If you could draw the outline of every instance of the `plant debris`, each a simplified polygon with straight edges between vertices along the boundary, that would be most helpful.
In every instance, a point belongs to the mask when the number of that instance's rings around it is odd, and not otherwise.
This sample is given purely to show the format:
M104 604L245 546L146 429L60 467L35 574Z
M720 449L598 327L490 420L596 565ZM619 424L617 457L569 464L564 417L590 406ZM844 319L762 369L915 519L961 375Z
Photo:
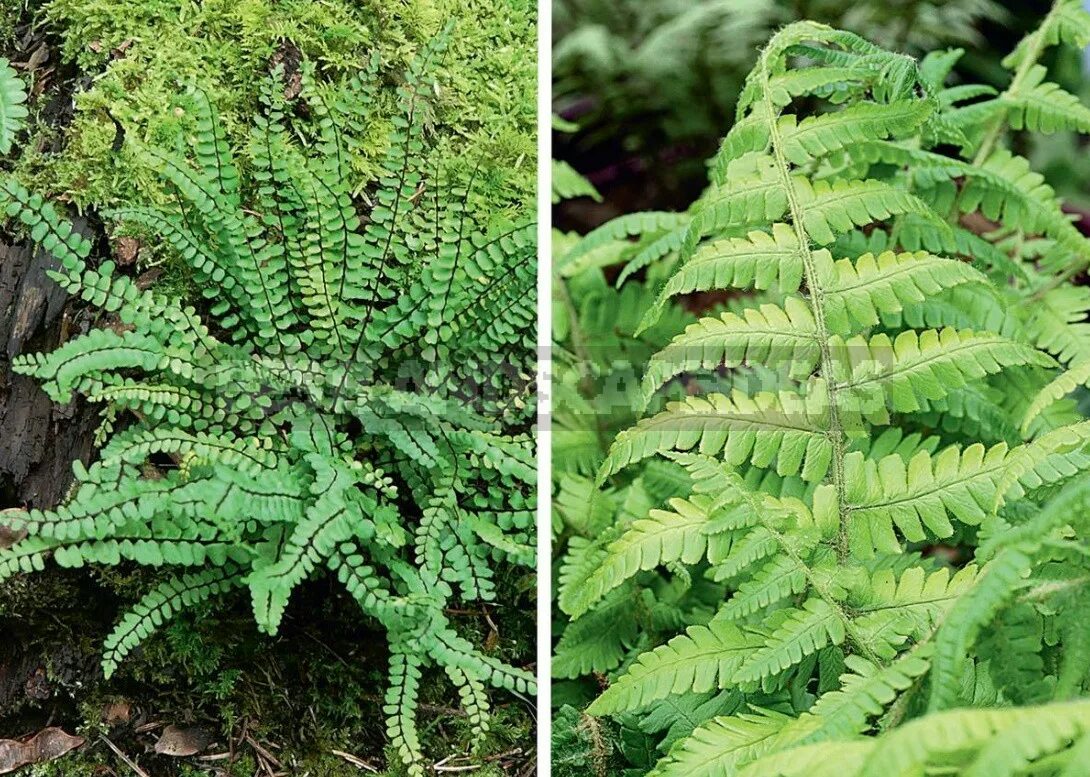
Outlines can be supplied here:
M154 747L155 754L173 757L187 757L199 754L205 750L211 742L211 734L205 729L198 727L180 727L172 724L165 727Z
M0 740L0 774L7 774L25 766L43 763L54 760L85 744L84 738L71 735L56 727L50 727L42 730L25 742L14 740Z

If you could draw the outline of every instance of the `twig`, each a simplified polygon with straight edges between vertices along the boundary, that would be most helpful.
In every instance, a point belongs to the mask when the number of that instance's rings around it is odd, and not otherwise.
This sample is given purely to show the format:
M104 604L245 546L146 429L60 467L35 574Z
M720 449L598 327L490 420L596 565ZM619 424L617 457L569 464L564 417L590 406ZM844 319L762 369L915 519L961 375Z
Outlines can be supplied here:
M331 753L341 758L351 764L373 773L378 773L378 769L370 764L364 761L357 756L337 749L332 749Z
M460 766L447 765L451 760L466 760L464 756L451 756L445 757L439 761L432 765L432 769L437 772L446 773L465 772L480 770L480 765L472 764Z
M503 760L503 759L515 756L524 755L524 751L520 746L511 750L504 752L487 756L482 759L486 762L493 762Z
M258 743L251 735L247 734L246 741L257 754L270 763L270 765L280 770L283 766L270 751Z
M149 777L149 775L123 752L108 738L104 734L100 738L114 753L118 757L140 777Z
M212 762L224 760L232 760L232 755L228 750L227 752L198 756L197 760L204 762Z

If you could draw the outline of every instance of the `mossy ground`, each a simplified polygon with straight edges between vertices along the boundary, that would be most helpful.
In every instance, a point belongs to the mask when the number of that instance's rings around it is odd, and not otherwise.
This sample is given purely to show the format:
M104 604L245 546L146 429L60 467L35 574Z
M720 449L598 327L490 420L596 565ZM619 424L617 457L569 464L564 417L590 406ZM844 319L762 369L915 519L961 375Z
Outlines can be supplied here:
M118 126L142 140L173 145L187 133L189 117L180 94L193 83L210 93L235 144L243 140L264 78L284 51L297 52L315 65L321 78L335 79L358 70L372 50L380 52L389 89L383 90L354 164L363 183L382 154L397 77L416 51L449 22L455 23L451 46L436 73L440 86L433 126L443 166L453 172L480 164L477 212L497 221L532 206L535 186L536 4L530 0L57 0L43 3L0 0L0 52L18 61L28 58L17 42L28 29L51 49L48 64L26 71L36 86L31 130L13 168L32 188L81 209L162 196L155 173L135 166L116 145ZM332 750L348 752L381 768L397 759L385 747L382 699L386 675L385 637L330 580L318 580L296 593L282 633L274 639L257 634L245 597L235 597L216 609L190 615L165 628L108 683L103 681L96 660L103 638L125 606L147 589L150 576L142 571L53 571L5 584L0 596L0 629L11 654L17 647L44 666L42 699L23 693L0 707L0 737L22 736L50 723L87 737L88 745L77 753L28 772L43 777L85 777L132 773L100 737L107 737L155 777L193 775L246 776L265 773L242 732L274 751L286 774L337 777L362 772ZM524 667L534 660L533 578L522 575L501 580L498 606L452 616L464 634L505 660ZM532 701L498 693L491 732L476 754L482 777L527 773L533 762ZM426 753L437 758L465 753L469 732L446 679L435 675L425 684L419 721ZM147 753L157 731L137 733L141 722L204 726L224 751L234 742L233 760L174 759ZM160 265L159 288L185 291L188 273L166 253L149 255ZM120 702L132 709L130 720L107 725L102 710ZM62 109L71 93L75 110Z
M534 141L536 64L535 5L531 0L416 0L394 3L377 0L204 0L52 0L35 15L55 39L61 61L91 83L75 95L75 113L58 147L41 136L27 145L17 169L38 190L68 199L78 207L153 195L159 186L154 171L137 169L115 147L118 123L142 140L173 145L190 120L178 98L187 85L197 84L210 95L234 141L242 139L257 104L260 84L287 43L329 79L356 72L372 51L380 51L384 70L393 80L417 51L453 20L452 43L436 74L442 90L435 124L448 165L482 162L490 208L506 211L532 203L536 170ZM356 160L361 179L369 174L384 148L388 123L376 121ZM382 93L374 114L388 116L393 89Z

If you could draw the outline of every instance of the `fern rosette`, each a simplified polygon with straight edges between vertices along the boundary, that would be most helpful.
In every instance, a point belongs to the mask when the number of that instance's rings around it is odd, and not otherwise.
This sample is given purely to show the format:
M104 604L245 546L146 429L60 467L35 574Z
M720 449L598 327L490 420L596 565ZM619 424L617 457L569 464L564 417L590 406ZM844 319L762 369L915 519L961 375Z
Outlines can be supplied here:
M1090 677L1084 618L1090 428L1066 394L1085 382L1085 290L1067 282L1090 264L1090 241L1072 225L1051 188L1001 144L1003 130L1082 130L1083 105L1046 78L1038 60L1049 45L1090 43L1090 18L1075 1L1062 0L1006 62L1015 72L1008 90L944 85L961 52L942 52L917 60L883 50L857 35L810 22L792 23L773 36L741 91L736 121L710 165L710 187L685 214L632 214L604 224L562 254L564 267L590 266L614 245L627 262L620 283L643 275L659 289L634 336L659 325L686 295L706 293L718 303L642 365L641 403L655 406L614 438L598 467L599 490L590 503L598 536L582 534L574 504L557 505L571 536L561 565L559 607L570 618L558 645L554 674L573 679L591 671L609 673L607 689L572 688L592 696L587 714L616 719L627 751L659 750L641 772L661 777L852 775L1082 773L1089 737L1079 702Z
M128 562L185 570L155 587L125 615L106 641L103 665L107 676L151 633L176 613L234 589L248 589L259 628L277 634L293 589L324 570L338 578L365 614L381 624L390 638L390 685L384 709L392 742L412 774L424 774L414 716L422 670L440 666L456 687L478 738L487 729L488 685L531 694L533 675L490 656L462 636L446 616L452 601L494 601L497 564L533 568L535 466L532 434L535 256L533 224L514 225L483 235L469 207L472 180L438 181L430 174L427 101L435 92L425 69L432 50L419 58L405 77L386 159L363 204L352 196L344 127L366 122L377 71L344 87L336 100L318 87L305 92L313 137L304 145L290 123L291 106L274 78L245 152L249 176L240 175L215 113L200 93L191 95L199 129L191 158L155 147L137 147L136 157L162 174L172 196L170 207L130 205L108 215L160 238L187 262L204 298L197 307L140 287L107 262L91 267L92 245L42 199L6 179L0 198L60 264L52 276L67 289L110 314L113 324L68 341L52 353L19 358L17 370L41 379L48 394L61 403L78 393L109 407L117 426L91 467L77 467L73 496L56 510L30 510L12 522L29 536L0 554L0 578L41 569L48 558L67 567Z

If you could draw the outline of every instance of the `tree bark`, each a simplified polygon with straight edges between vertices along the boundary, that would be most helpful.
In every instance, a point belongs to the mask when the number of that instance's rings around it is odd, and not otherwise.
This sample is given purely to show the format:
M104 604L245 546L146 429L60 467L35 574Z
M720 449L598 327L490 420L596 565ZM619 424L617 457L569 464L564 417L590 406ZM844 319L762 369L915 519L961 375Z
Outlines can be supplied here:
M35 379L12 373L11 361L17 355L51 350L89 327L81 308L45 273L57 265L46 252L26 246L0 243L0 507L53 507L63 499L72 480L72 464L77 458L87 464L92 453L94 432L98 422L97 411L79 398L69 405L59 405L49 399ZM81 232L87 227L78 219L74 224Z

